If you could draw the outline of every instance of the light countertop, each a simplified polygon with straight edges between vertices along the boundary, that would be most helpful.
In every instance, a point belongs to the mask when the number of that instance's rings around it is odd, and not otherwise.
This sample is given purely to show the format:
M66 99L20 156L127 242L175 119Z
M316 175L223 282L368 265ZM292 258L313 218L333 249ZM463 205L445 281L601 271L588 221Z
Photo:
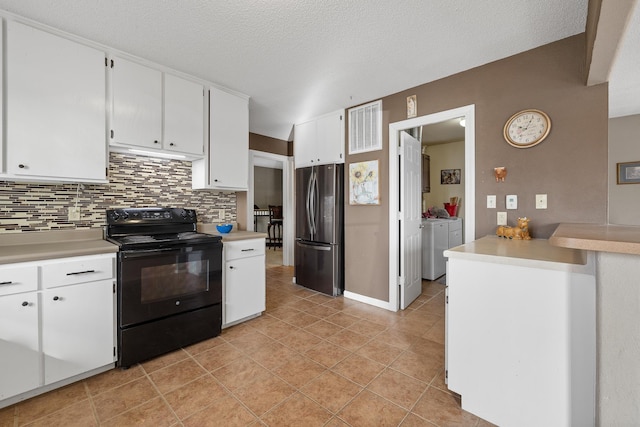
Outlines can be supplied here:
M472 242L444 251L445 256L451 258L455 257L483 261L536 267L546 267L554 268L552 264L557 264L581 266L587 264L587 254L583 251L575 249L563 248L550 245L549 241L545 239L517 240L506 239L495 236L487 236Z
M568 223L566 224L560 224L549 239L550 244L557 247L597 251L640 255L640 227L633 226Z
M60 230L12 233L6 233L0 234L0 264L35 261L77 256L92 255L118 252L118 246L104 240L102 229L81 229L79 230Z
M268 236L266 233L241 230L235 230L235 226L230 233L223 234L218 232L214 224L202 224L200 222L197 226L197 231L203 233L214 235L222 237L222 242L235 241L262 238L267 238Z

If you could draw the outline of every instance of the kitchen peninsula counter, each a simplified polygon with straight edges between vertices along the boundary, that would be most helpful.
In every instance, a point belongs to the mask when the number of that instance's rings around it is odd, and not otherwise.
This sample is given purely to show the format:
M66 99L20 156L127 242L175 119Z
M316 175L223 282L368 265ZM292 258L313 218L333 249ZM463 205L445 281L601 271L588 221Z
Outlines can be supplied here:
M560 224L549 239L550 244L562 248L571 248L589 251L595 255L596 271L596 309L598 322L597 327L597 415L598 425L637 425L640 418L640 408L637 403L640 398L640 372L637 368L640 357L640 287L637 279L640 275L640 226L566 223Z
M443 252L448 259L446 296L447 352L448 388L461 395L462 408L497 425L537 426L544 425L570 425L593 426L595 417L596 336L595 293L595 258L590 251L552 246L544 239L512 240L488 236Z
M550 244L557 247L587 250L602 252L619 253L636 255L640 255L640 227L634 226L610 225L569 223L567 224L560 224L549 239Z
M118 252L118 247L110 242L103 240L103 234L102 229L77 229L75 230L59 230L31 232L9 233L0 234L0 264L5 264L89 255L105 254Z

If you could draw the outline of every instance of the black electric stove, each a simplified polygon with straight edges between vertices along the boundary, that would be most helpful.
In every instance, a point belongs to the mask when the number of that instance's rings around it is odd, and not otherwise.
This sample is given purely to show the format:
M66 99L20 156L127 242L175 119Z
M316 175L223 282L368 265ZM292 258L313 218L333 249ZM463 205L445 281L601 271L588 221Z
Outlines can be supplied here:
M197 219L195 210L175 208L107 209L106 238L120 247L117 257L118 347L118 366L125 367L221 334L222 320L222 246L221 237L196 232Z

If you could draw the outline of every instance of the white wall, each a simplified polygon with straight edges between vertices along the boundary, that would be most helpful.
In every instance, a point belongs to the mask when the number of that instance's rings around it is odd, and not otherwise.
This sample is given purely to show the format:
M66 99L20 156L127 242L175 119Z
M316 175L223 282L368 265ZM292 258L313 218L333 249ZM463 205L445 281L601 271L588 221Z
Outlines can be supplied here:
M427 146L425 153L430 156L430 177L431 191L428 193L423 193L423 210L433 206L440 208L444 208L444 203L449 202L450 198L455 196L460 197L462 201L458 210L458 216L464 219L464 195L465 173L464 167L465 157L465 141L459 141L444 144L440 144ZM441 169L461 169L461 180L460 184L449 184L441 185Z
M640 225L640 184L628 184L620 185L616 184L617 163L640 161L640 115L609 119L609 185L608 220L609 224Z
M640 275L640 256L609 253L598 253L597 287L597 344L598 426L617 426L636 425L640 419L640 363L640 287L637 279ZM640 115L609 119L609 142L608 146L609 178L608 222L612 224L629 225L640 225L640 184L617 185L617 163L640 161Z

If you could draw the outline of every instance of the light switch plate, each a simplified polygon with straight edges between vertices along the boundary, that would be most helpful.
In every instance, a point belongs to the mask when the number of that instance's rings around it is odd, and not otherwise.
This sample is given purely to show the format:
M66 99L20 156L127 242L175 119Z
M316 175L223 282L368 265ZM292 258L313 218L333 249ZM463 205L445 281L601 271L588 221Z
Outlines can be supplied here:
M68 212L68 220L71 221L79 221L80 219L80 208L78 207L72 206L74 207L69 207Z
M536 209L547 209L547 194L536 194Z
M517 209L517 195L507 195L506 198L506 209Z
M496 195L487 195L487 208L491 208L495 209L496 207Z
M507 213L505 212L497 212L497 225L507 225Z

